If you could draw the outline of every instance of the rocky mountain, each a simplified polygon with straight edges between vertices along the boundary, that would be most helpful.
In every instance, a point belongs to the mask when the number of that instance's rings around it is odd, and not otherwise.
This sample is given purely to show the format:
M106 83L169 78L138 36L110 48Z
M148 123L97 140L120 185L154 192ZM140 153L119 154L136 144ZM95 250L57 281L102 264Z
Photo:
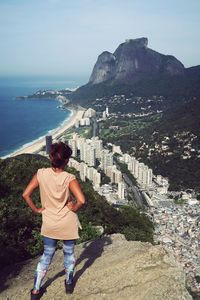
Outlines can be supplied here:
M76 263L75 282L74 292L69 299L108 300L122 300L120 299L135 300L188 300L192 299L185 286L185 276L181 267L175 261L172 255L167 252L162 246L153 246L149 243L134 242L126 240L123 235L115 234L81 244L76 246L75 250L77 259ZM32 288L34 272L38 259L34 259L17 265L12 266L12 272L8 277L9 268L0 272L0 276L2 287L0 299L17 300L15 299L25 300L29 298L30 289ZM63 255L62 250L57 250L49 270L43 284L45 292L41 299L65 299L64 282L65 274L63 268Z
M162 95L166 97L189 97L200 96L200 66L185 68L181 62L172 55L165 55L148 48L148 39L143 37L144 38L130 39L119 45L115 52L113 53L106 51L100 54L94 67L88 83L78 89L70 96L73 101L86 105L90 105L93 99L107 96L111 96L115 94L124 94L129 96L131 93L137 96L143 96Z
M145 77L151 77L158 74L173 76L176 75L184 75L184 68L183 64L174 57L170 55L164 55L157 52L147 47L148 43L148 38L140 38L138 39L132 39L126 40L126 42L119 45L119 46L113 54L109 52L105 51L99 56L97 61L92 72L89 82L91 84L98 84L105 81L110 80L117 82L133 83Z

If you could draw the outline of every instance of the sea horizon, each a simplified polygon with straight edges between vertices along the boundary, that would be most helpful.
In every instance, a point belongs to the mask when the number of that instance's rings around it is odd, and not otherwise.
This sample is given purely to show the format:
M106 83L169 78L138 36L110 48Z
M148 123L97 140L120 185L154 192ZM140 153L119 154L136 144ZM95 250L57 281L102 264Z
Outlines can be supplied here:
M48 82L48 78L39 78L35 77L31 80L30 76L27 81L26 78L16 77L9 78L5 77L0 77L0 158L4 159L5 158L15 154L15 152L21 150L47 135L51 135L56 129L60 127L70 119L72 115L72 111L68 110L62 110L59 108L60 102L54 99L36 99L22 100L16 99L16 97L28 95L32 94L38 90L74 88L80 85L79 83L72 80L66 81L63 79L57 79L54 81L52 77Z

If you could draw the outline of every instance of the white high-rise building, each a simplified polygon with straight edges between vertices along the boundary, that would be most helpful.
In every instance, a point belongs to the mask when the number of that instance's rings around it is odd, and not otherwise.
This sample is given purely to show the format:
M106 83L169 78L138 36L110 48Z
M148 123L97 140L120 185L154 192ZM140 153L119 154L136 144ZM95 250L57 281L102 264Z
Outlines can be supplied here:
M84 117L86 118L87 117L92 118L90 117L95 117L96 115L96 111L94 109L90 108L84 113Z
M119 171L116 167L116 165L114 165L106 167L106 172L105 170L106 175L110 178L112 183L118 183L122 181L122 175L121 171Z
M77 156L77 144L76 140L72 139L70 139L68 143L72 150L72 156L75 157Z
M129 154L125 153L123 156L123 159L125 163L129 163L131 160L131 156Z
M97 170L95 170L95 172L93 174L93 182L95 187L99 187L101 182L101 174L97 172Z
M78 171L80 172L80 177L82 181L85 181L87 177L90 181L92 181L95 187L99 187L101 183L101 175L96 169L92 167L88 167L84 162L79 163L79 162L72 158L70 158L68 165L69 167L73 167L74 168Z
M152 169L148 169L148 176L147 185L150 186L152 185L153 172Z
M143 186L147 186L148 184L148 166L144 165L143 167L142 178L141 183Z
M85 119L83 117L81 120L80 118L79 125L81 126L85 126Z
M95 149L91 145L87 145L85 155L85 162L89 165L87 166L91 166L91 167L96 165Z
M81 144L80 145L80 159L90 166L95 166L96 164L96 158L95 149L91 143L91 140L87 139L86 141Z
M87 169L87 178L91 181L93 181L93 177L94 169L95 168L89 167Z
M71 167L75 168L77 171L80 171L80 163L74 159L72 158L70 158L69 161L68 166Z
M107 116L106 115L106 111L103 111L102 116L103 120L106 120Z
M86 117L88 118L82 118L80 121L80 126L90 126L90 118Z
M82 181L85 181L87 176L87 168L88 168L86 164L82 162L80 164L80 177Z
M130 161L128 163L128 170L132 172L133 173L134 172L135 164L136 159L133 157L131 157Z
M132 162L130 162L127 164L128 168L129 171L133 172L133 167Z
M107 106L106 108L106 115L108 118L109 114L109 110Z
M107 150L104 150L100 153L102 154L101 157L101 165L104 171L105 170L107 170L105 169L109 166L112 166L113 164L113 153L112 153Z
M112 152L115 153L122 154L121 147L113 144L112 147Z
M101 140L97 137L93 137L91 140L91 142L96 151L96 158L100 159L101 157L101 153L103 149L103 144L102 140Z
M115 170L114 173L114 182L117 183L122 182L122 175L121 171L117 170Z
M82 144L84 144L86 140L87 139L83 138L78 137L77 140L77 149L80 150Z
M85 151L86 153L85 147L88 145L86 143L82 143L81 145L80 143L80 149L79 147L80 151L80 159L81 161L85 161Z
M72 138L72 139L77 141L80 137L77 133L73 133Z
M115 182L114 173L115 169L116 171L116 166L109 166L107 167L106 168L105 173L110 179L112 184L113 183Z
M117 191L119 199L124 200L125 198L125 184L123 182L119 182L118 185L118 193Z
M144 163L139 163L138 170L138 181L141 185L143 177L143 173Z
M85 124L86 126L90 126L90 118L85 118Z
M139 170L139 161L135 160L134 167L133 176L137 179L138 178Z

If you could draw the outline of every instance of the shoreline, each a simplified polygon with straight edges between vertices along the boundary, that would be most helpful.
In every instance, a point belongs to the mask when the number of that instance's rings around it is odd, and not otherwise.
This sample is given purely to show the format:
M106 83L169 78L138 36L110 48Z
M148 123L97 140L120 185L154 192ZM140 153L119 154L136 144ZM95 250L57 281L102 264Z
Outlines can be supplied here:
M69 110L73 113L72 114L70 117L70 118L63 122L63 124L56 128L52 130L52 139L55 139L61 136L67 130L75 125L77 121L81 120L86 109L80 107L76 109L67 109ZM29 145L23 148L23 146L18 150L4 157L2 159L12 157L22 154L27 154L27 153L31 154L39 152L42 147L45 146L46 143L45 138L46 135L38 139Z

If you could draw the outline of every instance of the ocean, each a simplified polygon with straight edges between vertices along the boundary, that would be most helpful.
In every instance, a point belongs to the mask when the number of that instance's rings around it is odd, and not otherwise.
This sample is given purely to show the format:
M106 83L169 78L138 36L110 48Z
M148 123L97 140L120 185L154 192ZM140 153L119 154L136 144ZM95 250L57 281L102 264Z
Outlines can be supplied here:
M0 158L5 157L22 148L30 144L34 141L43 136L50 134L54 129L58 127L71 116L71 111L67 110L65 111L57 107L60 105L59 101L52 99L42 99L20 100L15 98L18 96L30 95L41 89L60 89L77 87L78 84L74 81L66 81L62 79L26 78L0 78Z

